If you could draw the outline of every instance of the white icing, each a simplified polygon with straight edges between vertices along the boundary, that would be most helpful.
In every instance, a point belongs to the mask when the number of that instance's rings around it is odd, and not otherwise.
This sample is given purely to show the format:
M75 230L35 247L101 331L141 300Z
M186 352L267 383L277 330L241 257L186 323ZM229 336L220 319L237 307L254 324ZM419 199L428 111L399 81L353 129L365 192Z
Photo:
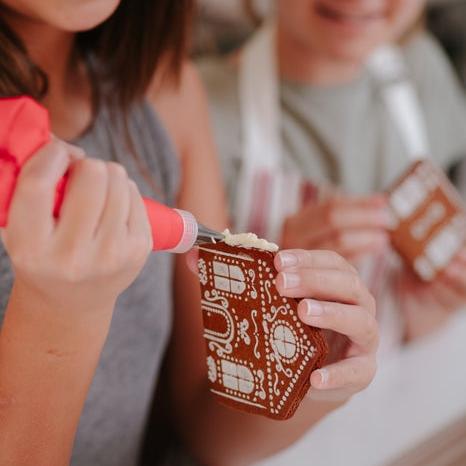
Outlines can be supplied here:
M258 238L256 234L252 233L231 234L227 228L223 233L225 235L224 242L231 246L238 246L248 248L253 248L262 250L267 251L274 252L278 251L279 247L275 244L267 241L267 240Z

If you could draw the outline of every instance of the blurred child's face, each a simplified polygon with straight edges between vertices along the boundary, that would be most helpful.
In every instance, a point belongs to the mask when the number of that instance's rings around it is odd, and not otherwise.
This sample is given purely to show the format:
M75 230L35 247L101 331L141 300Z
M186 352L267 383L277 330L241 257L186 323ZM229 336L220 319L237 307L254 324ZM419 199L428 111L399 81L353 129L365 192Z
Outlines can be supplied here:
M279 0L279 7L278 11L282 30L297 44L311 52L338 59L354 62L363 62L375 48L383 43L398 37L414 22L419 15L425 0Z
M93 28L107 19L115 10L120 2L120 0L0 0L0 5L4 5L12 12L26 17L32 20L39 21L53 26L59 29L76 32Z

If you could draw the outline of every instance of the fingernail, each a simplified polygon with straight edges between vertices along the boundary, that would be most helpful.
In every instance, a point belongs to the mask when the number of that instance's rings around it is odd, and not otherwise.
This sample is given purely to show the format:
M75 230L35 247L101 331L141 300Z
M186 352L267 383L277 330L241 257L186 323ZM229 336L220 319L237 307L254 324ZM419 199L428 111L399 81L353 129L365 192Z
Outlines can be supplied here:
M296 256L296 255L293 254L288 252L283 251L278 254L278 255L281 267L289 267L294 266L298 264L298 260Z
M329 377L329 373L327 369L326 368L322 368L315 371L315 372L319 377L320 378L319 383L319 387L323 388L326 384L327 385Z
M286 289L295 288L299 286L301 281L299 275L294 273L283 273L283 280L284 288Z
M323 314L323 307L321 303L317 301L309 299L307 299L306 301L305 299L306 305L306 314L310 316L319 316Z

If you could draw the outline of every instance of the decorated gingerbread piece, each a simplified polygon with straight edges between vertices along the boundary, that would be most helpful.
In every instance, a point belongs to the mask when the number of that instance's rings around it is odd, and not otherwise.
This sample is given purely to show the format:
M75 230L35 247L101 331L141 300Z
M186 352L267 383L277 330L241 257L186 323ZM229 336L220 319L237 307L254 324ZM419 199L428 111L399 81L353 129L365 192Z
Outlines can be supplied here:
M466 217L464 208L458 194L443 172L427 160L421 160L412 165L410 169L395 185L389 192L389 203L394 215L395 224L392 233L392 243L398 252L417 275L425 281L432 281L437 274L443 270L462 247L464 243L466 230Z
M204 324L204 336L207 348L207 366L211 392L223 403L248 412L259 414L275 419L286 419L291 417L310 387L310 373L321 365L327 353L327 346L320 330L302 324L297 315L297 300L284 298L279 295L275 287L276 270L273 264L274 252L229 245L222 243L199 247L199 273L202 295L202 308Z

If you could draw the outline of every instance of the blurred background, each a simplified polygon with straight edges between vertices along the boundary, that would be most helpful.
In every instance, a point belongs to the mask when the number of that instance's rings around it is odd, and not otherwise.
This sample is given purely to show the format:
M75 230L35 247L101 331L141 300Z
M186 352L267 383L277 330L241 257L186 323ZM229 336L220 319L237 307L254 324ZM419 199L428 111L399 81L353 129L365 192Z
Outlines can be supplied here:
M306 465L325 466L466 466L466 320L465 311L453 315L448 323L434 332L407 345L379 366L379 372L373 385L363 393L354 397L348 405L330 416L290 449L263 462L262 466ZM272 13L274 2L265 0L201 0L192 47L192 55L197 60L207 57L227 55L245 43L266 17ZM462 85L466 85L466 0L437 0L428 2L426 13L422 20L423 26L436 37L449 58ZM466 194L466 177L460 162L451 168L450 173L458 183L458 188Z
M226 54L242 45L254 31L260 23L271 11L273 7L273 1L269 0L199 0L198 16L195 27L193 43L193 56L197 57L215 54ZM452 61L463 83L466 84L466 0L429 0L428 5L426 22L428 28L441 42Z

